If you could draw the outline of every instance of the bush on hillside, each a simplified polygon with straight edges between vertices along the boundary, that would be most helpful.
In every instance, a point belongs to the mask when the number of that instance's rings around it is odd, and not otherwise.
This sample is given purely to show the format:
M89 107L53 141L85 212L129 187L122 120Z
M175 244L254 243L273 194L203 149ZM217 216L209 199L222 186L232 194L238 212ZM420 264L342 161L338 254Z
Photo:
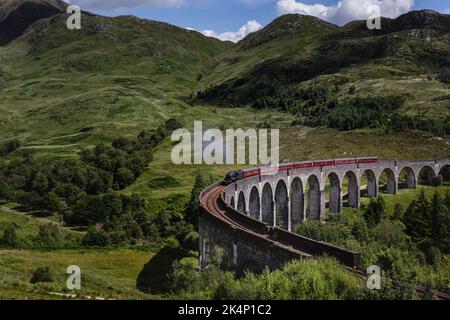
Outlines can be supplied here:
M33 273L32 277L30 281L33 284L42 283L46 283L53 282L53 276L49 268L50 267L38 267Z

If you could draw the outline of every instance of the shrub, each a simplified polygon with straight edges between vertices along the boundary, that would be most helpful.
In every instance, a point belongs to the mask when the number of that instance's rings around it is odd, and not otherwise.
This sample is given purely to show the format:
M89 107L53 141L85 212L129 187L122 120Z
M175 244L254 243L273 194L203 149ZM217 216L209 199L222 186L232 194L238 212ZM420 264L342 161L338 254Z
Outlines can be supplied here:
M333 243L339 245L343 245L347 239L351 236L351 231L343 226L339 226L323 224L319 222L315 221L307 221L296 226L296 233L306 237L321 241Z
M21 144L21 142L17 139L16 139L0 144L0 156L5 156L19 148L20 148Z
M102 230L98 231L92 228L91 228L83 238L81 243L85 246L91 246L106 247L110 245L111 244L111 240L109 236L106 232Z
M398 221L393 222L389 220L383 220L373 229L374 237L375 239L388 247L393 246L402 247L406 243L407 239L405 232L406 227L402 223Z
M32 277L30 281L33 284L40 283L44 283L53 282L53 277L49 268L47 267L38 267L33 273Z
M437 187L442 186L444 181L442 175L438 175L438 176L433 177L432 182L432 186Z
M372 198L364 213L364 217L368 226L372 228L381 222L382 217L384 216L385 210L385 203L382 197L377 197L379 198L375 199Z
M54 224L48 224L40 226L39 231L35 239L35 241L40 247L45 248L49 248L54 249L60 247L63 243L63 234L59 226Z
M8 226L4 231L3 235L0 241L0 242L3 247L10 248L17 248L19 243L16 232L15 228L12 226Z
M445 83L450 83L450 68L443 68L439 74L439 80Z

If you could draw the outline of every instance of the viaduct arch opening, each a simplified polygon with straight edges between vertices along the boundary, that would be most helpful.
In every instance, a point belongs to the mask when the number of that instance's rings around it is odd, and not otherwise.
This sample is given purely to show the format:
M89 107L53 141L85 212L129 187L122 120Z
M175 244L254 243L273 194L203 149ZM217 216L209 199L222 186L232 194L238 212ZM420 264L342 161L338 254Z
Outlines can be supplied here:
M377 197L378 195L378 185L375 173L371 170L367 170L365 171L364 171L361 177L361 189L360 196L363 197Z
M249 205L249 212L251 217L256 219L260 219L260 207L261 209L260 203L260 199L258 189L255 187L253 187L250 194Z
M320 220L321 210L321 195L320 184L319 180L315 175L311 175L308 179L308 203L307 216L307 220Z
M444 185L450 185L450 165L446 165L440 169L439 174L442 178Z
M238 200L238 203L237 210L242 213L246 213L246 205L245 196L243 192L240 192Z
M394 172L391 169L387 168L382 171L382 172L379 178L379 188L381 192L389 194L394 194L394 196L397 192L397 184Z
M341 184L338 176L334 173L330 173L327 178L326 188L329 189L328 196L328 203L327 205L331 213L338 214L342 212L342 195Z
M436 174L433 168L429 166L426 166L422 168L419 173L419 183L420 185L431 186L433 185L433 179L435 178Z
M269 183L266 183L263 189L261 201L262 217L262 221L270 225L273 225L274 221L273 222L274 211L273 194L272 189Z
M288 193L287 188L285 182L282 180L277 183L275 194L275 199L276 209L275 213L276 221L276 226L286 230L290 229L289 228L289 209L288 204L289 206Z
M346 194L343 200L348 200L343 204L346 206L353 208L359 208L360 198L360 191L358 179L356 175L353 171L348 171L345 175L343 181L343 185L346 186Z
M233 196L230 201L230 205L232 208L236 208L235 204L235 200Z
M398 185L399 185L399 189L414 189L417 187L416 176L414 172L414 170L409 167L405 167L400 171Z
M303 188L303 184L299 178L296 178L292 181L291 186L291 226L294 231L295 226L296 226L302 222L304 218L305 202L305 197Z

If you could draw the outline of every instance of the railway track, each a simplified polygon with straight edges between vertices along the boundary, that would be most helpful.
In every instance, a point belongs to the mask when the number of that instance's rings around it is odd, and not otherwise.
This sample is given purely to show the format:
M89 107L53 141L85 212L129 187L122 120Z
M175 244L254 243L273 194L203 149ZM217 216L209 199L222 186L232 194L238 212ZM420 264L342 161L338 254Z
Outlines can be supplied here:
M200 204L207 212L223 222L248 234L256 238L276 244L279 247L295 251L301 256L314 258L313 255L295 249L287 243L282 243L270 238L269 228L263 229L259 231L252 230L242 223L233 218L232 213L227 212L227 207L220 203L221 198L224 191L225 187L220 184L216 184L205 190L200 196ZM363 279L367 279L367 274L363 271L357 268L345 267L345 269ZM450 300L450 295L446 293L437 291L435 294L438 300ZM425 294L427 291L427 287L420 285L416 285L416 291L420 294Z
M290 248L289 246L275 241L270 239L270 235L268 231L262 232L256 232L253 230L248 229L245 225L243 225L230 217L225 208L221 208L219 201L224 190L224 186L218 184L209 188L207 192L206 192L201 195L200 202L201 206L205 208L209 212L215 216L219 219L233 227L241 230L251 235L256 238L275 243L280 247L296 251L300 255L304 257L312 257L310 254Z

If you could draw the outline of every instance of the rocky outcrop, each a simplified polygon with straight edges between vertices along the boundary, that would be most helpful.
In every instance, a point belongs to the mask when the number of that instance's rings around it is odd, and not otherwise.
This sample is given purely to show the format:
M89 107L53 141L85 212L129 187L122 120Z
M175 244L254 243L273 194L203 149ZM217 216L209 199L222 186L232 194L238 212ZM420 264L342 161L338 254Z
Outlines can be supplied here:
M4 45L10 42L22 34L30 26L37 21L46 18L65 12L67 6L64 2L57 0L28 0L10 1L6 0L0 4L0 45Z

